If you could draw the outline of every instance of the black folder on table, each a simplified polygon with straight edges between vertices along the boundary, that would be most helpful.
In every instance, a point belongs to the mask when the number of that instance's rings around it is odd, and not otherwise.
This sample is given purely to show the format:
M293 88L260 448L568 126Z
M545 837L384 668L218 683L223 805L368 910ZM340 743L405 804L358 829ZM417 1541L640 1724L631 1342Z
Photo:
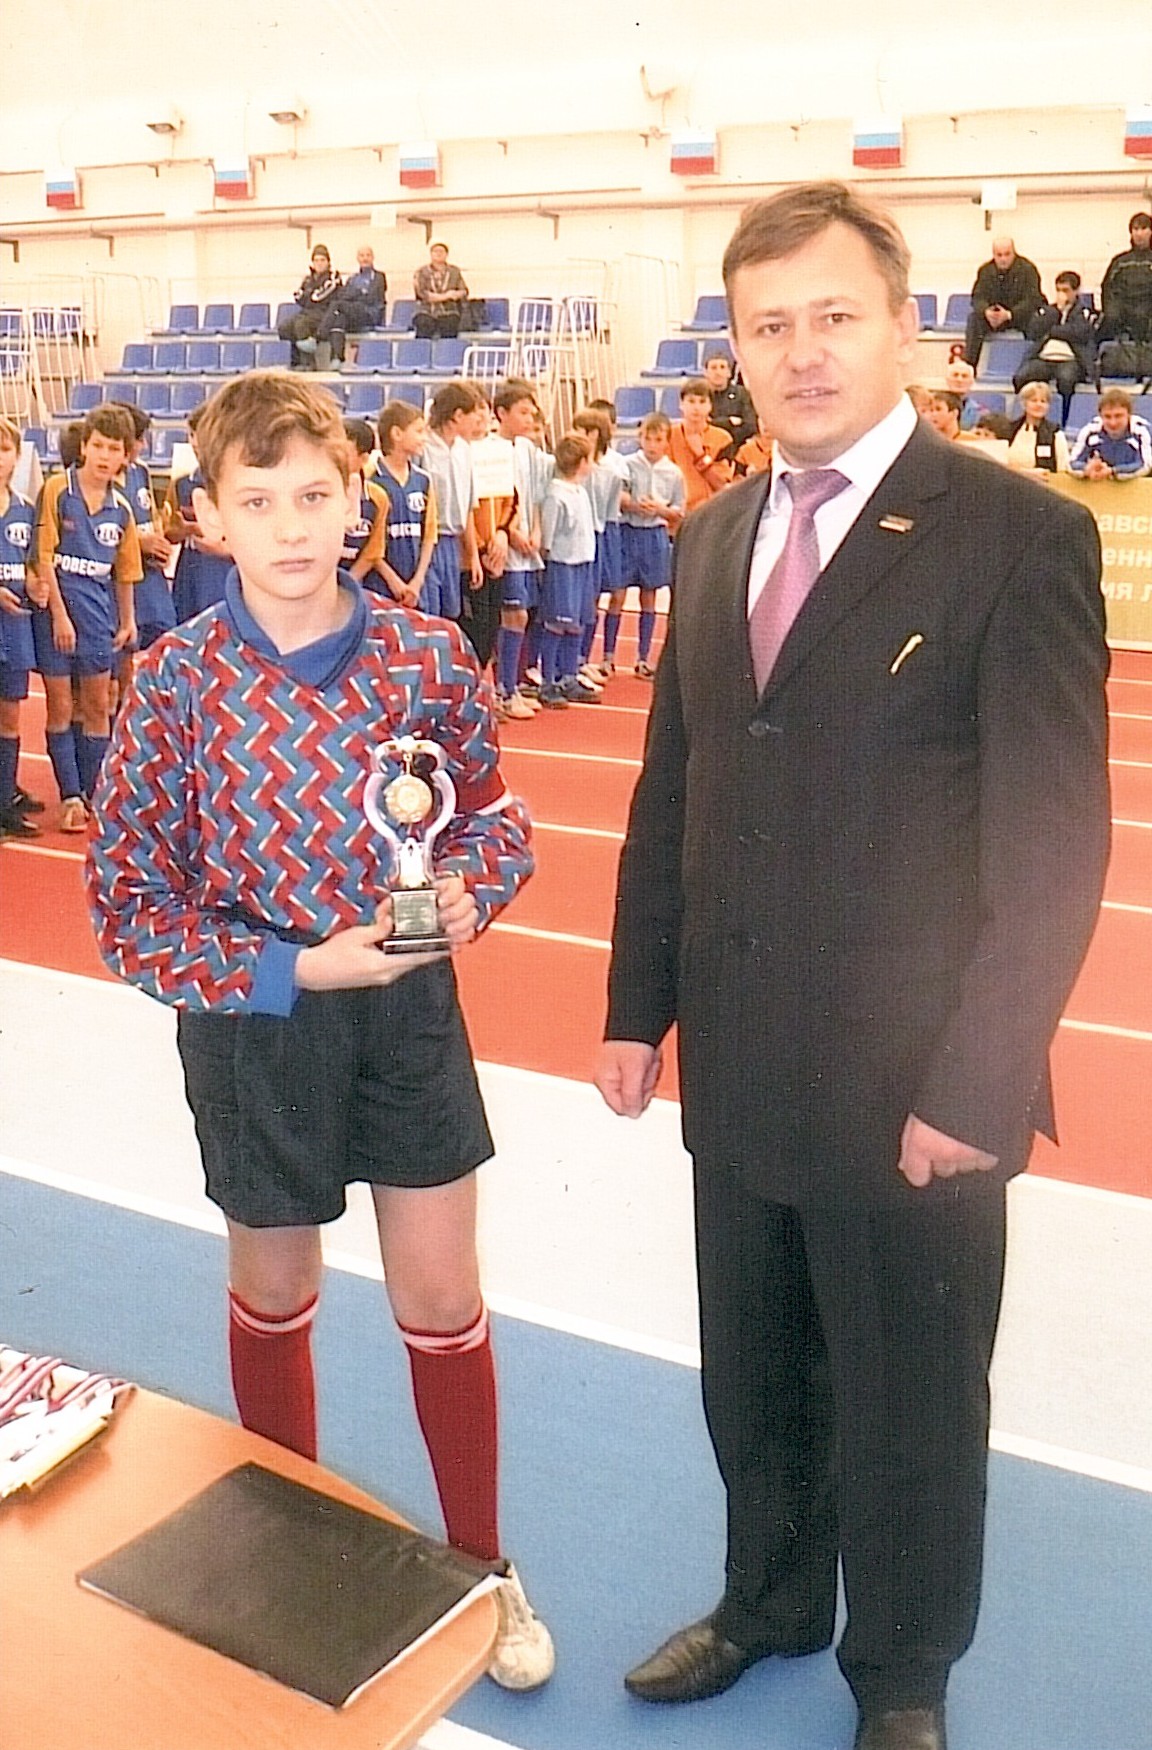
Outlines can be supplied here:
M250 1462L222 1476L168 1517L77 1575L80 1583L197 1642L334 1707L344 1704L385 1668L479 1594L496 1586L499 1567L475 1560L447 1546Z

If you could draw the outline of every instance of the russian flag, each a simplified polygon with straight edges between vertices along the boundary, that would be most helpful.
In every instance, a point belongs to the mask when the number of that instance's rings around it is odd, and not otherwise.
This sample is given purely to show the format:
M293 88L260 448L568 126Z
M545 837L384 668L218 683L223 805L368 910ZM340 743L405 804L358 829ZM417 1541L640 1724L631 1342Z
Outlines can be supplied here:
M251 199L254 193L254 184L251 160L247 158L230 158L213 161L214 184L213 189L214 196L219 199L238 200Z
M855 167L876 169L901 167L903 163L903 128L900 122L883 121L854 124L852 162Z
M416 142L399 145L399 181L402 186L410 188L426 188L439 186L441 181L439 148L437 142Z
M72 168L59 168L45 172L45 193L46 205L52 209L62 211L79 209L82 205L79 179L77 171Z
M1141 106L1127 112L1125 124L1124 154L1136 158L1152 158L1152 106Z
M708 175L716 172L718 159L717 136L714 129L696 129L689 132L674 134L671 141L670 169L673 174L688 176Z

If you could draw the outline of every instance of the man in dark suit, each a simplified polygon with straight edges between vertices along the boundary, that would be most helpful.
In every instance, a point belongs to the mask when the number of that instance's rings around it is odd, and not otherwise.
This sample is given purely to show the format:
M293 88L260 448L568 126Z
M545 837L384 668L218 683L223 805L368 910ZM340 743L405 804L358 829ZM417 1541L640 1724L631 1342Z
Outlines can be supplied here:
M1096 919L1108 846L1104 637L1096 528L1082 508L935 437L901 394L917 330L904 241L890 218L837 182L799 186L747 210L724 258L733 338L745 382L778 447L773 472L734 487L688 519L678 542L674 609L621 866L606 1035L596 1081L615 1112L638 1117L656 1088L663 1036L678 1024L684 1136L694 1158L704 1404L729 1503L725 1593L715 1612L674 1636L625 1681L644 1700L685 1701L720 1692L759 1658L806 1653L831 1644L840 1555L850 1618L837 1654L859 1705L858 1750L944 1750L946 1678L972 1637L980 1589L988 1416L987 1373L1001 1295L1006 1181L1026 1165L1033 1128L1053 1129L1046 1053Z

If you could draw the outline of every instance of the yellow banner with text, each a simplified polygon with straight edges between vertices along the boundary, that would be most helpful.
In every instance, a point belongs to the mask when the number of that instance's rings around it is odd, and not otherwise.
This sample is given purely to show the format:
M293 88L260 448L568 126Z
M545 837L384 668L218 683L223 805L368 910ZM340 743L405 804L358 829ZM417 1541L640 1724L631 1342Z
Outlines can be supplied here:
M1103 559L1103 590L1106 600L1108 643L1120 647L1152 650L1152 476L1126 481L1085 481L1070 475L1045 475L1046 483L1086 506L1095 518L1100 535Z

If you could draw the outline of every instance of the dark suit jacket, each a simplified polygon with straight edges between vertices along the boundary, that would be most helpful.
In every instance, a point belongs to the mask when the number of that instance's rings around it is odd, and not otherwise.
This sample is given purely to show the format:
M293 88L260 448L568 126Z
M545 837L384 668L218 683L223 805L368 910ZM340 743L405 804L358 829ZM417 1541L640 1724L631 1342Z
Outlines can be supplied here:
M761 699L755 695L746 626L746 581L768 477L748 479L693 514L678 539L674 608L620 871L607 1037L657 1042L678 1021L685 1144L705 1167L738 1171L752 1187L780 1200L907 1195L896 1169L901 1126L910 1109L941 1130L999 1155L1005 1175L1024 1166L1033 1127L1053 1129L1046 1053L1096 919L1109 841L1103 619L1096 526L1082 507L918 427L802 608Z

